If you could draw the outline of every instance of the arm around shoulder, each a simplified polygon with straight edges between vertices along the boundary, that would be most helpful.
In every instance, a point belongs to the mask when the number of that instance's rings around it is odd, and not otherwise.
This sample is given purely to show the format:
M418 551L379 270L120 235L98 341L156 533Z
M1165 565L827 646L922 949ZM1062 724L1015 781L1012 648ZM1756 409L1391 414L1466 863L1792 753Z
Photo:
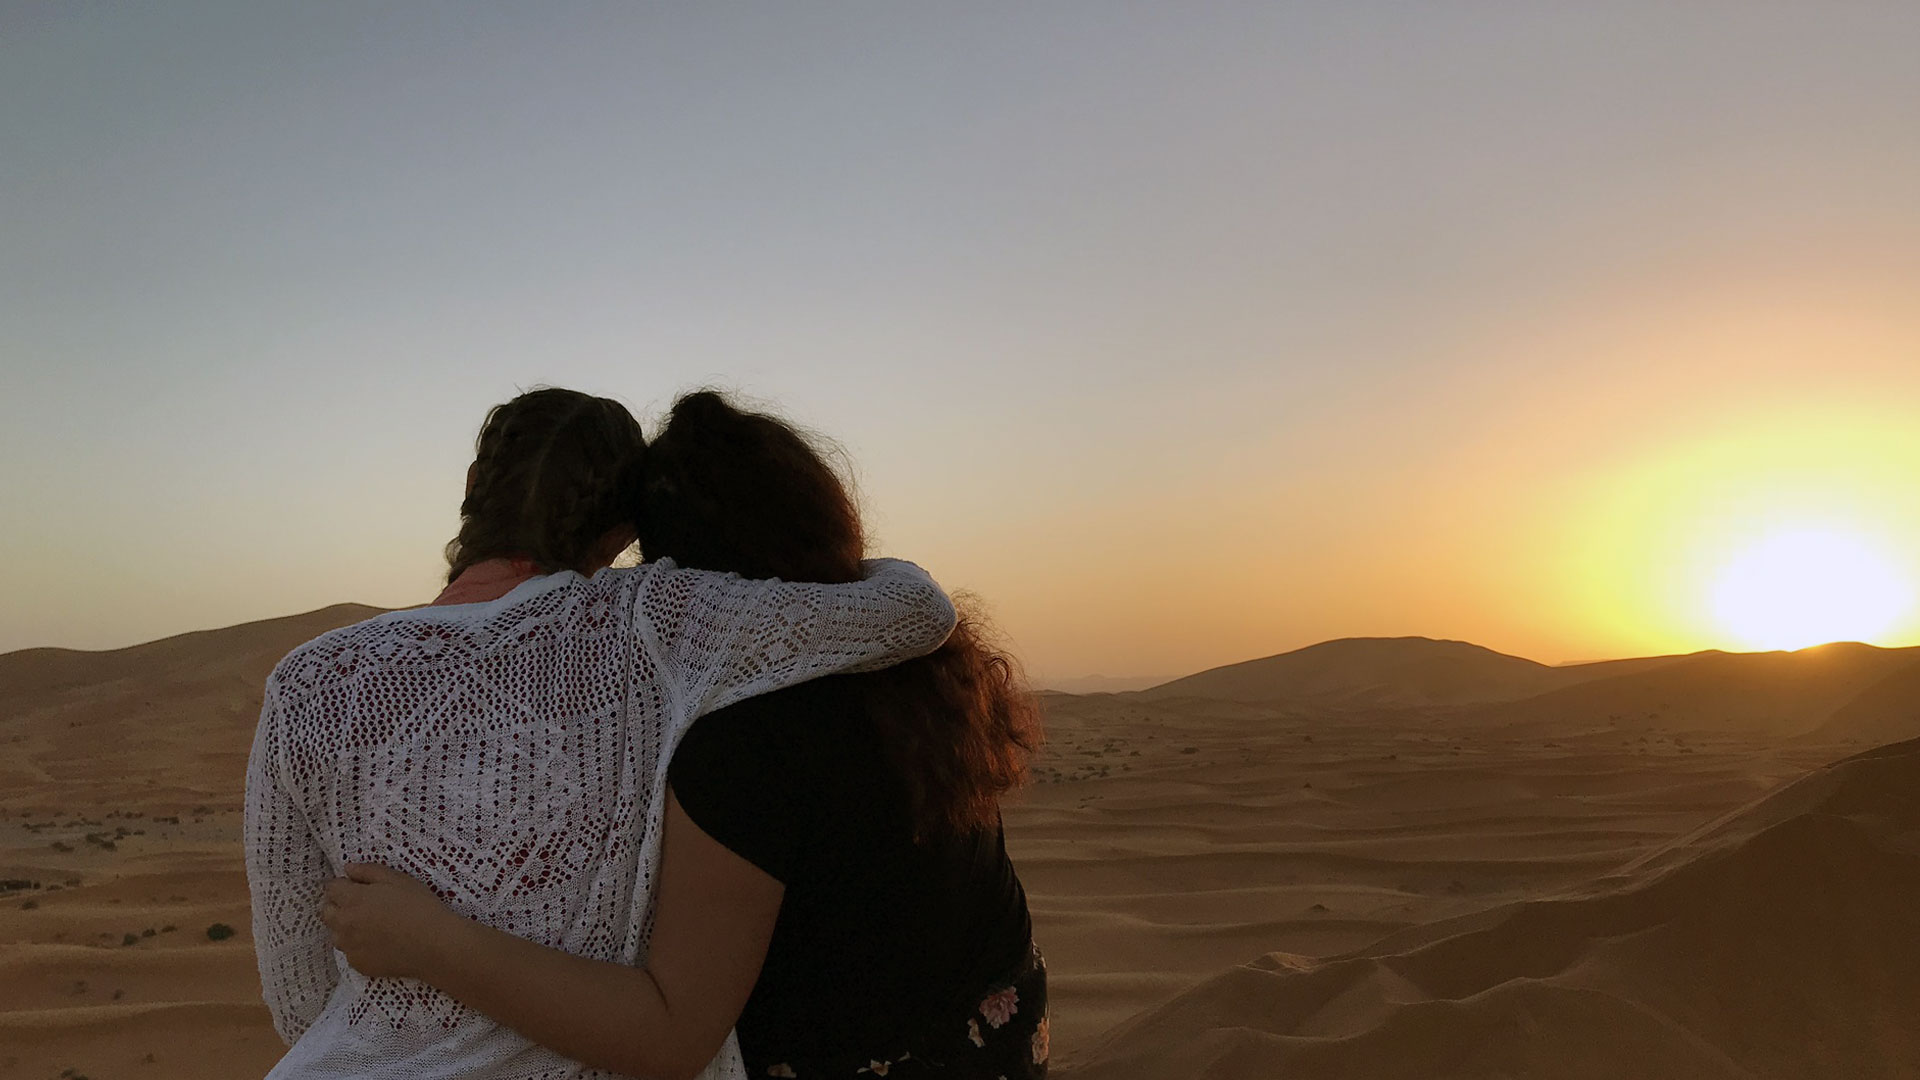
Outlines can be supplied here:
M840 585L744 579L732 574L680 569L663 560L644 583L636 599L638 621L669 677L679 682L695 716L742 699L833 673L876 669L932 652L946 640L958 619L953 603L927 573L911 563L891 559L869 561L865 579Z
M326 916L340 948L363 975L420 979L540 1045L599 1069L665 1080L694 1080L720 1051L752 991L777 919L785 887L704 833L669 795L657 916L644 968L576 956L467 920L443 905L427 887L396 871L376 866L349 866L350 878L330 885Z

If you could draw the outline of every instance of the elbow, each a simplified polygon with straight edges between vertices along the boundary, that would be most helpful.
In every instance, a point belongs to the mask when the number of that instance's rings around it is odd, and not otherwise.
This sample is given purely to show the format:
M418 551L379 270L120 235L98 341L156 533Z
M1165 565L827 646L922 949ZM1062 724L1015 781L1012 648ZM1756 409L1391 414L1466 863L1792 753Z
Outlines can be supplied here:
M951 598L936 585L929 583L929 595L924 605L927 616L927 631L923 640L916 642L922 655L935 651L945 643L957 627L959 617L957 608Z
M905 657L925 655L934 651L944 644L958 624L959 614L953 599L920 567L902 561L882 560L874 581L886 580L885 595L901 607L900 617L896 618L894 634L890 635Z
M670 1068L660 1073L654 1080L698 1080L711 1060L711 1057L696 1064L676 1063Z
M310 1025L305 1018L297 1016L290 1010L269 1000L268 1004L273 1030L286 1046L291 1047L298 1042Z
M589 1063L621 1074L653 1080L699 1080L724 1043L716 1043L701 1056L697 1050L684 1046L669 1048L654 1044L645 1046L636 1045L616 1060Z
M716 1032L698 1020L688 1023L667 1015L657 1018L663 1022L635 1024L595 1058L581 1058L584 1064L607 1071L648 1080L698 1080L722 1050L732 1029L730 1024Z

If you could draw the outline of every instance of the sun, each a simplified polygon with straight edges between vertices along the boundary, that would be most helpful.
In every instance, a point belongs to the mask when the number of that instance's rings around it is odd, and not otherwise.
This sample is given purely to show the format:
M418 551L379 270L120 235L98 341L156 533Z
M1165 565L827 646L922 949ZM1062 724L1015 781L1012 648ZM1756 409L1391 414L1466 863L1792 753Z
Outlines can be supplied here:
M1884 555L1860 535L1838 530L1810 528L1773 532L1746 548L1726 565L1714 583L1711 596L1712 612L1722 628L1749 646L1762 649L1794 649L1835 641L1871 641L1886 634L1911 613L1915 598L1912 582Z

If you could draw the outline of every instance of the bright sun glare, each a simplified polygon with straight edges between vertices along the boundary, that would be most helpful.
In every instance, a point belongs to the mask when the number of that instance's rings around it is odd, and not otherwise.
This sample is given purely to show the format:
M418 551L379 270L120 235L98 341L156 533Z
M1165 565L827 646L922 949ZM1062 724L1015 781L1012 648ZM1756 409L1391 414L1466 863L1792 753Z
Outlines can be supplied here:
M1835 641L1872 641L1895 627L1911 611L1915 597L1911 582L1881 553L1859 536L1838 531L1807 529L1773 533L1745 549L1724 568L1714 585L1711 598L1714 613L1723 628L1753 648L1793 649Z

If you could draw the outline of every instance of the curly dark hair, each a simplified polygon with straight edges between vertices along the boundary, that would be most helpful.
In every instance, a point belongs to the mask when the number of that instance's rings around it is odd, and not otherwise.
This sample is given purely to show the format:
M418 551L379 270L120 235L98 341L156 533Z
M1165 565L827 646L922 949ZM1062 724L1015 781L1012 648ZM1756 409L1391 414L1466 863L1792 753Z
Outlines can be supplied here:
M835 583L860 579L865 545L860 515L847 487L808 437L775 416L737 408L717 391L705 390L680 397L646 454L643 470L644 497L636 526L646 558L668 557L685 567L735 572L747 577ZM1028 761L1042 741L1039 711L1013 658L989 644L986 621L974 604L963 601L960 622L945 644L931 655L874 673L848 677L859 687L886 754L906 786L917 837L989 827L998 819L1000 795L1026 782Z
M640 425L620 402L551 386L526 392L490 410L477 437L471 487L460 507L461 529L446 549L449 583L473 564L500 557L527 558L543 573L587 569L594 550L610 530L631 523L631 510L639 497L640 471L646 445Z

